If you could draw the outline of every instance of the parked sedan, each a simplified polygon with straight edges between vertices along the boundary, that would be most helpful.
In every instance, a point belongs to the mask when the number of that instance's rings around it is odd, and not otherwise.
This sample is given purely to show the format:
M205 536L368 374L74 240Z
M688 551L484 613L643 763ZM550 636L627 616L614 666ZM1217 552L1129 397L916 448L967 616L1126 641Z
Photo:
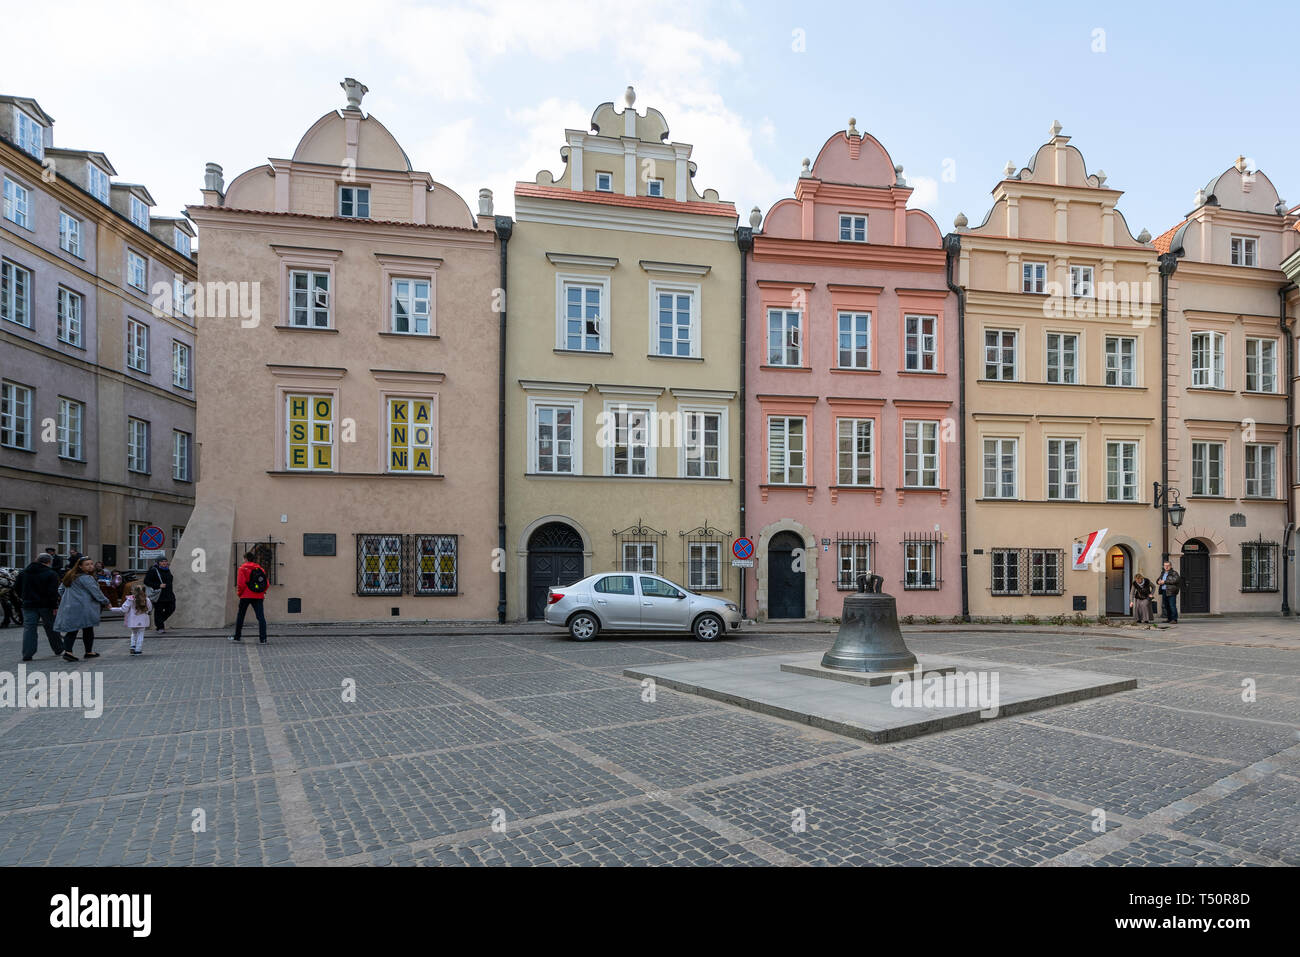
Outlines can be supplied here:
M571 637L578 641L591 641L602 631L642 631L691 632L699 641L714 641L740 626L740 612L736 603L695 593L654 574L613 572L594 575L568 586L554 586L549 591L544 618L547 623L567 628Z

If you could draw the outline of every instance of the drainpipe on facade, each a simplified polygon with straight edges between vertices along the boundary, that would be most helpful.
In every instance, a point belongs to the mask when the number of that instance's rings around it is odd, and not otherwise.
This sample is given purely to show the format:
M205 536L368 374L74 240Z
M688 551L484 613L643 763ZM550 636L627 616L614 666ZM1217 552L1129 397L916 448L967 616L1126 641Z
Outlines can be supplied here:
M507 283L507 247L513 228L513 220L507 216L495 216L494 220L499 242L499 274L500 296L498 383L498 554L502 563L498 578L498 623L505 623L507 614L506 533L505 464L506 423L506 381L507 313L506 291Z
M958 306L957 314L959 357L959 403L958 426L959 462L959 514L961 617L963 622L970 623L969 600L967 526L967 475L965 426L966 402L965 346L965 291L953 281L954 262L960 251L960 234L950 233L943 238L946 255L946 280L949 290L956 294Z
M739 537L746 537L746 395L747 327L747 268L748 256L753 246L753 230L748 227L738 227L736 234L741 258L740 269L740 355L739 406L739 467L740 471L739 504ZM741 620L746 617L746 582L745 569L740 567L740 599L739 603Z
M1279 303L1279 326L1286 343L1287 383L1287 432L1285 462L1287 479L1283 484L1286 489L1286 512L1287 522L1282 545L1282 602L1281 613L1284 617L1292 615L1289 600L1289 541L1295 526L1294 493L1291 487L1296 473L1295 459L1294 410L1295 393L1294 374L1295 367L1294 338L1289 328L1286 312L1288 294L1297 288L1295 283L1289 282L1278 289Z
M1177 253L1173 251L1159 255L1161 339L1161 447L1162 491L1167 497L1169 485L1169 426L1168 371L1169 354L1168 343L1168 309L1167 305L1169 278L1175 271L1181 250ZM1168 505L1164 503L1161 511L1162 527L1162 561L1169 561Z

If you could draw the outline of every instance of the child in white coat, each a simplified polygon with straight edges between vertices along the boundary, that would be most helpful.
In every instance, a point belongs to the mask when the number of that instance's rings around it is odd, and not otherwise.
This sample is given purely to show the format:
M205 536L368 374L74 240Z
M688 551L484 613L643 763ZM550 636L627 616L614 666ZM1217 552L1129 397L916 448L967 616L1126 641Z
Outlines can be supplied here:
M147 596L145 586L141 584L132 585L131 596L117 609L124 613L126 626L131 632L130 655L142 655L143 635L150 624L152 608L152 603Z

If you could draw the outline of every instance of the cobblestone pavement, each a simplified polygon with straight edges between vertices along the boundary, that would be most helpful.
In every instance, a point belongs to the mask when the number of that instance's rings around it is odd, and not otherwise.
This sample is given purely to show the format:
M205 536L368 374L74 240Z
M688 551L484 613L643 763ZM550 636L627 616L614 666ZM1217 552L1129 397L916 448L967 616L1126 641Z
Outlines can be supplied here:
M103 657L71 666L43 655L27 668L102 672L105 709L97 719L69 709L0 709L0 865L743 864L1300 865L1300 652L1216 642L1208 624L1173 635L1008 632L908 633L914 651L1138 676L1138 690L885 746L870 745L662 688L650 697L621 670L644 663L824 649L827 633L759 631L712 645L675 637L616 637L578 645L556 632L519 632L275 637L265 646L206 637L147 637L144 657L130 657L125 640L96 640Z

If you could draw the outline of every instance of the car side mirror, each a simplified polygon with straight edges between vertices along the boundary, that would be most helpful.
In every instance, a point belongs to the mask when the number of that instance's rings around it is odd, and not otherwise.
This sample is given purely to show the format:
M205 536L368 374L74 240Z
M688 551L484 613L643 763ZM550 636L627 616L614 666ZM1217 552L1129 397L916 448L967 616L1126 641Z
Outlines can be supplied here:
M683 599L687 596L683 593L679 593L675 596L679 600Z

